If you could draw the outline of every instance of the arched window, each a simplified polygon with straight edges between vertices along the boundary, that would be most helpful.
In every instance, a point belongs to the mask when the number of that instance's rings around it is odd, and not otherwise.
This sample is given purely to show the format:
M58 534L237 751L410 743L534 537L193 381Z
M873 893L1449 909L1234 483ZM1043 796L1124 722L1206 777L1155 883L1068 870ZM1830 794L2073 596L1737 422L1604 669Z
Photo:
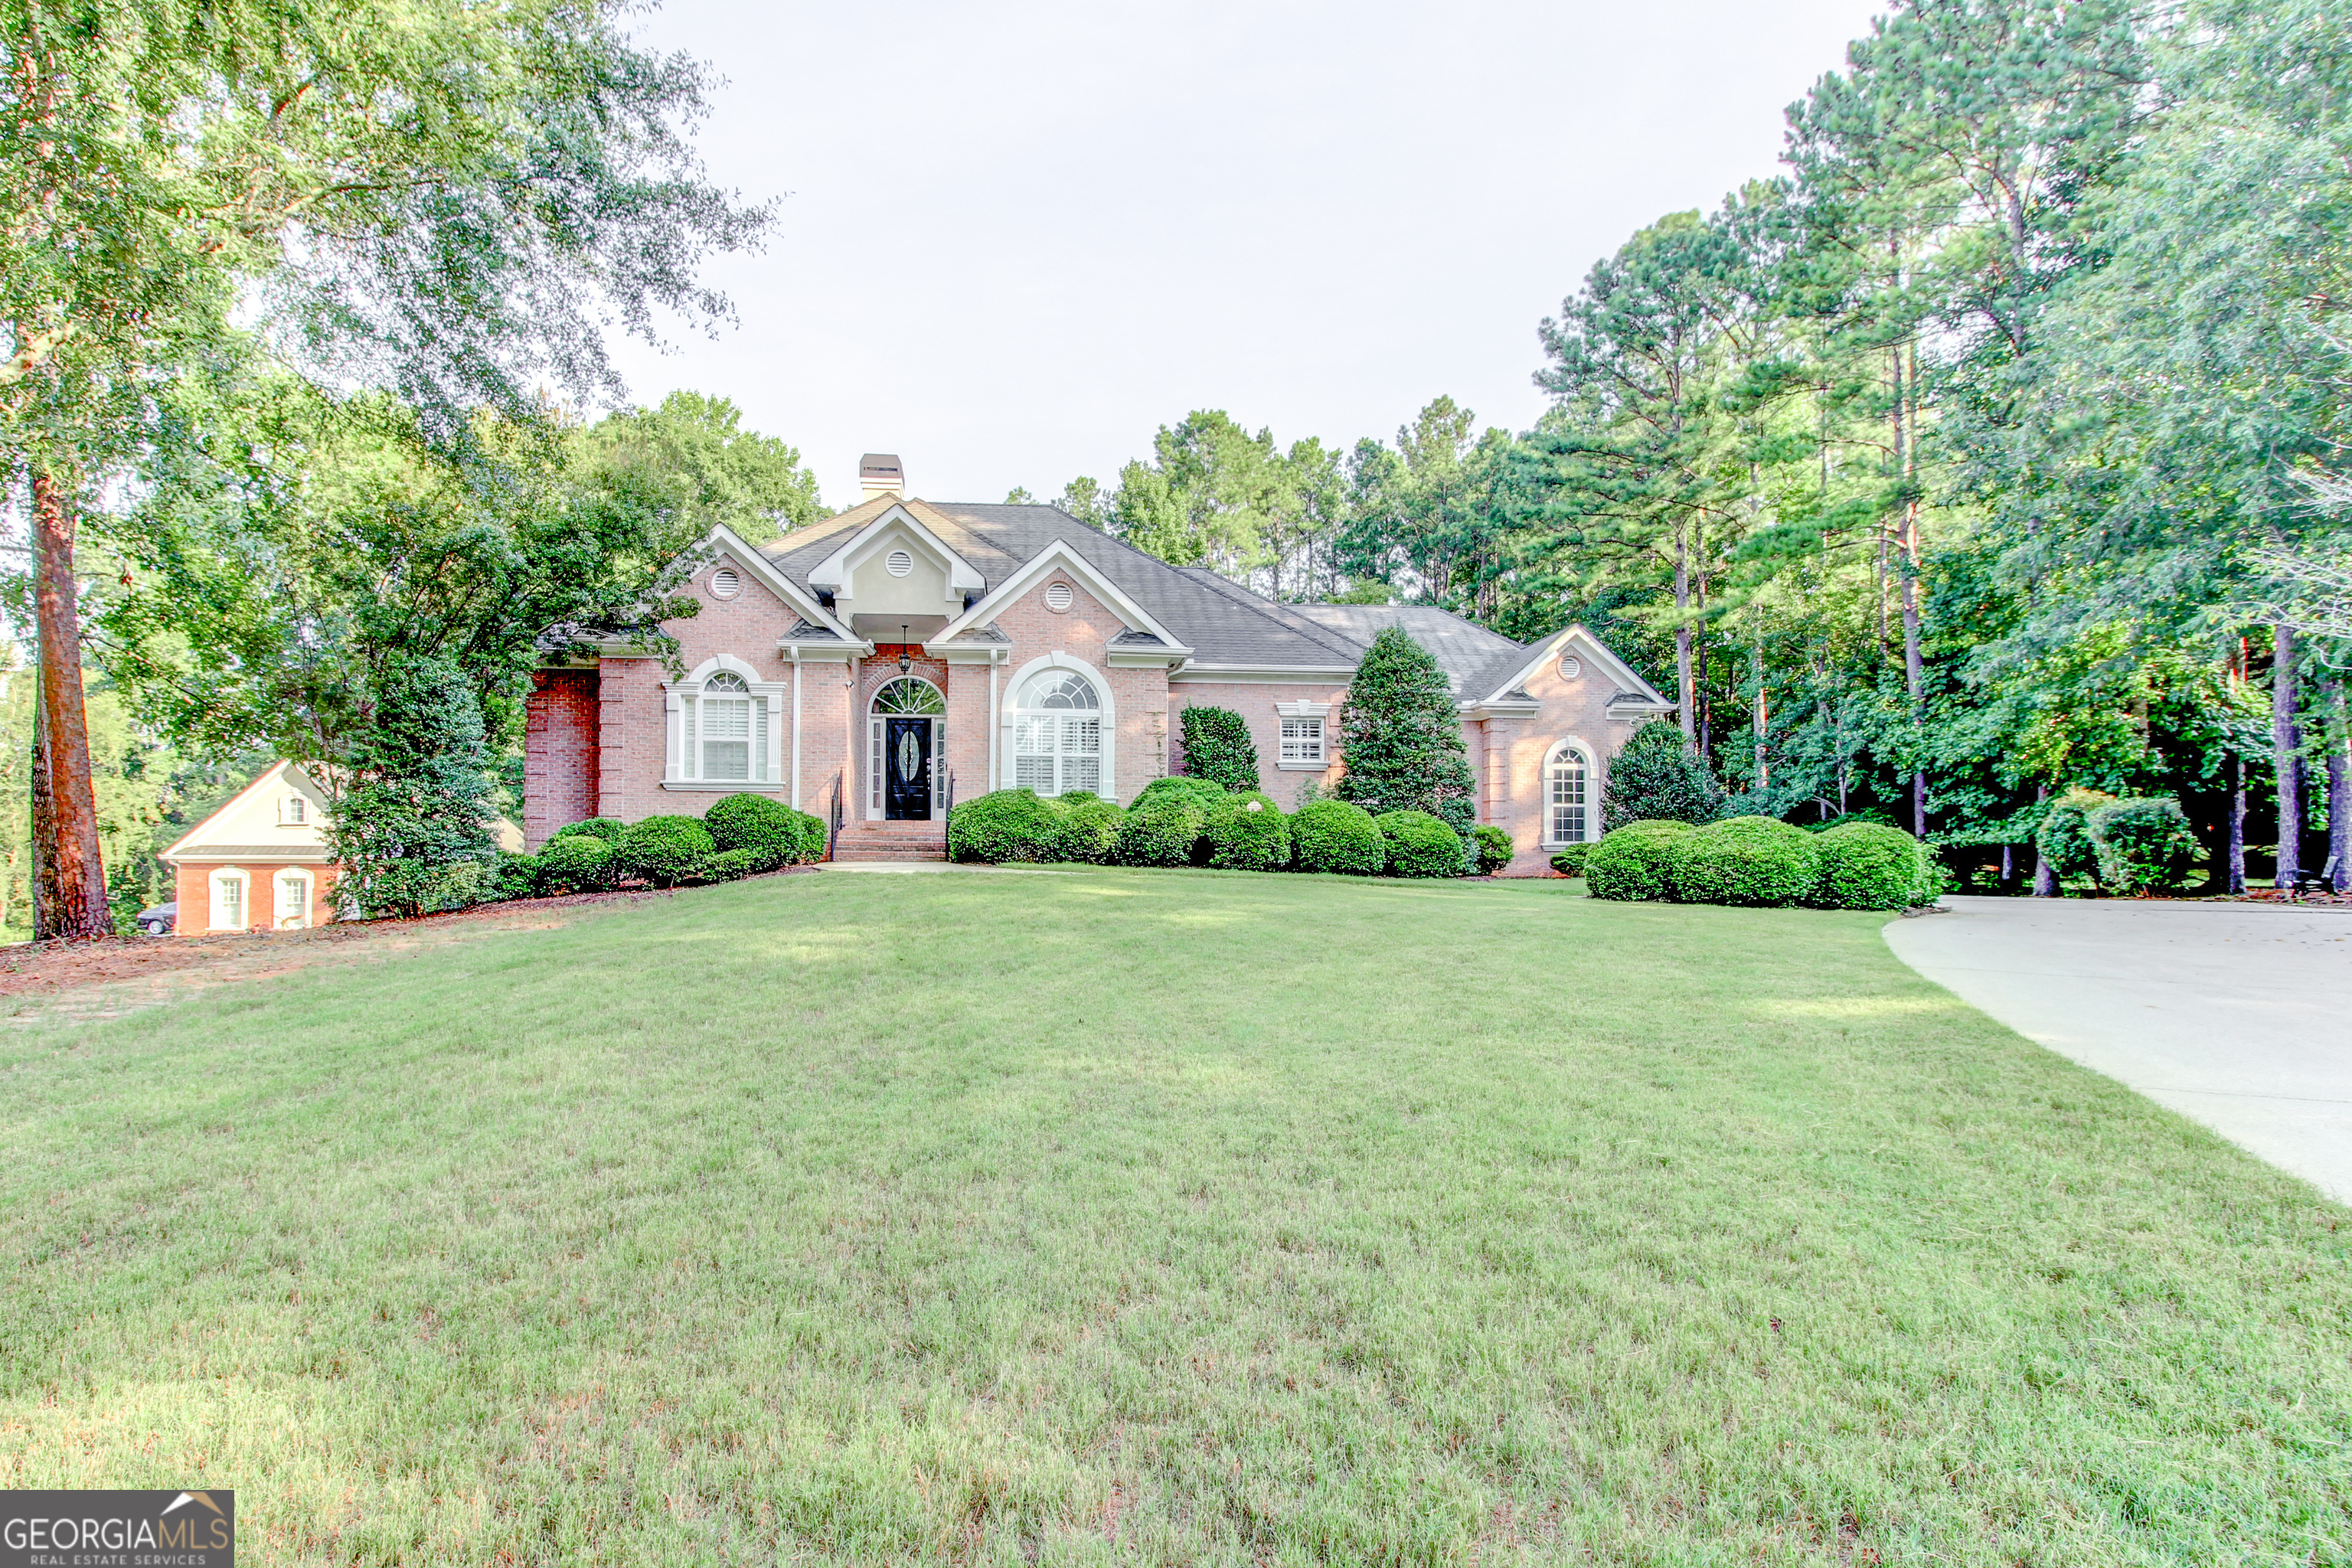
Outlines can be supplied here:
M212 931L245 931L250 928L250 910L247 876L243 870L224 868L213 872L210 880L211 906L208 925Z
M1557 845L1586 842L1588 834L1588 759L1573 742L1562 744L1550 758L1547 771L1547 843Z
M313 921L311 877L309 871L297 868L288 868L279 872L275 880L274 925L278 930L308 929Z
M674 734L675 778L719 784L764 782L768 776L770 704L768 696L753 691L742 674L721 668L678 690Z
M1013 716L1014 784L1050 796L1078 790L1101 793L1103 742L1100 696L1085 675L1065 669L1048 669L1033 678L1019 693Z
M868 816L908 819L936 818L943 808L946 771L943 757L945 700L938 687L921 678L901 677L887 681L875 693L869 714Z

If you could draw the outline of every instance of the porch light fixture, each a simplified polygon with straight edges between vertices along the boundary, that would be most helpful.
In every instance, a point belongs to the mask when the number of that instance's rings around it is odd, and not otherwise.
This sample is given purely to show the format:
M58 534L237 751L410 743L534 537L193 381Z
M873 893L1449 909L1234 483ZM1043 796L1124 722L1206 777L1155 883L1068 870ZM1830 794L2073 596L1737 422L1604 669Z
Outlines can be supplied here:
M911 659L907 650L906 638L910 623L902 623L902 634L901 651L898 660L898 665L902 677L909 674L911 667Z

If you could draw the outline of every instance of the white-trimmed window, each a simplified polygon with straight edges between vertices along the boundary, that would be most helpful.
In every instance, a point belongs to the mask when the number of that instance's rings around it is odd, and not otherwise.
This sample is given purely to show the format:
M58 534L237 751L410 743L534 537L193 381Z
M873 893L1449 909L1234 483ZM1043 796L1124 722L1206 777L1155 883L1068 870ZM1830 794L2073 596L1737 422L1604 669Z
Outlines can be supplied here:
M1285 717L1281 719L1279 763L1283 765L1321 767L1325 762L1324 737L1324 719L1318 717Z
M274 880L274 926L281 931L307 929L314 922L312 874L301 868L287 868L278 872Z
M1562 744L1549 760L1546 772L1546 843L1561 845L1587 842L1590 816L1588 805L1589 761L1573 742Z
M308 822L308 798L298 793L290 793L282 797L280 806L280 825L301 826Z
M1034 677L1019 693L1013 716L1013 784L1049 796L1079 790L1104 793L1102 701L1092 682L1081 672L1049 668Z
M772 688L756 689L742 674L721 668L677 689L672 720L668 777L677 782L761 785L772 778L771 742Z
M209 929L215 931L245 931L250 929L251 916L247 874L236 868L222 868L213 872L210 879L210 910Z

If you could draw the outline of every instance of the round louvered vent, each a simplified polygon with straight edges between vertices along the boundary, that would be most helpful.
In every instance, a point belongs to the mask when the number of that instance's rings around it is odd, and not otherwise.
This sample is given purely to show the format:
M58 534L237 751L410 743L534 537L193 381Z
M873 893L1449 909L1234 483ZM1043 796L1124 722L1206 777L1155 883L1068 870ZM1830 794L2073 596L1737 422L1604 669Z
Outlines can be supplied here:
M1574 679L1581 674L1580 661L1572 655L1561 658L1559 662L1559 674L1564 679Z
M1045 600L1046 606L1055 613L1066 612L1074 603L1075 592L1072 586L1065 582L1055 582L1045 590Z
M886 570L895 577L905 577L911 573L914 563L913 558L908 551L901 549L892 551L886 559Z
M731 599L740 594L741 579L735 568L723 566L712 573L709 582L710 592L719 599Z

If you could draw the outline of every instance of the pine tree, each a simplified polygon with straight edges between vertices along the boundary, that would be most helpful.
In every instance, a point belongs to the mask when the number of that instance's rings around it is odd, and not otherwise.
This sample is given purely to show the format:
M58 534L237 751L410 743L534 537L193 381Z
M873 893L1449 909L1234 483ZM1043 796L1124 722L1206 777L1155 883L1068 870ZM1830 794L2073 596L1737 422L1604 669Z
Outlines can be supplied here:
M1659 718L1638 728L1609 766L1602 799L1602 826L1607 832L1634 821L1664 820L1704 823L1715 820L1722 807L1724 793L1706 763L1696 754L1674 721Z
M1349 691L1341 728L1345 770L1337 795L1374 813L1407 809L1429 812L1466 834L1475 821L1472 775L1466 759L1456 702L1446 679L1432 656L1401 629L1391 626L1381 631L1360 662Z

